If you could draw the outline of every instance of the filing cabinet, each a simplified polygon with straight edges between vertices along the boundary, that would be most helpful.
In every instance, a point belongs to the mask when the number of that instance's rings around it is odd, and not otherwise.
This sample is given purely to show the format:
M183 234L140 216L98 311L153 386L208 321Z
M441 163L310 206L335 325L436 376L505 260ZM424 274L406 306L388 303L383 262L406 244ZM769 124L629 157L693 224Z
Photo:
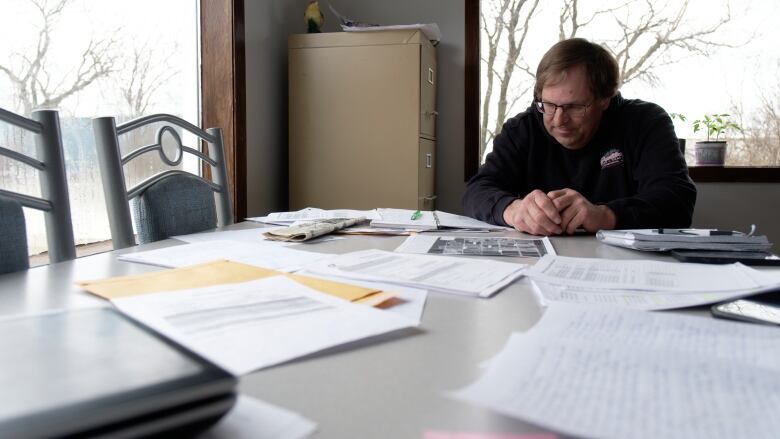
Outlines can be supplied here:
M381 207L434 210L436 102L436 49L418 29L397 31L352 32L292 35L288 39L289 57L289 193L291 211L306 207L367 209Z

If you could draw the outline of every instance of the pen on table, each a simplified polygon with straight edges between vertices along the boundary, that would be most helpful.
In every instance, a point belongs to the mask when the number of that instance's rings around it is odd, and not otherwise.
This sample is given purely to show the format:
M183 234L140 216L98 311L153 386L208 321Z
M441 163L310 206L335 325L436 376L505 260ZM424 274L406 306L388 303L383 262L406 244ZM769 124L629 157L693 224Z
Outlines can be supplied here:
M422 214L420 210L416 210L411 216L411 220L418 220L422 215Z

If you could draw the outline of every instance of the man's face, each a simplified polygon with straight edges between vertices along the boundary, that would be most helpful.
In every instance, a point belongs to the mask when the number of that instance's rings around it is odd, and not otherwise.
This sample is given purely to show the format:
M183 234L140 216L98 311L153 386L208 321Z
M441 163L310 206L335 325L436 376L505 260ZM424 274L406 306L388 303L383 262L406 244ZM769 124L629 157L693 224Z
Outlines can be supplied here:
M589 89L584 66L580 65L571 68L566 72L565 79L546 84L542 89L540 100L558 105L589 105L583 115L576 115L574 110L565 110L561 108L556 108L554 114L543 114L544 125L549 134L565 147L574 150L584 147L593 137L597 130L603 114L609 104L609 98L595 99Z

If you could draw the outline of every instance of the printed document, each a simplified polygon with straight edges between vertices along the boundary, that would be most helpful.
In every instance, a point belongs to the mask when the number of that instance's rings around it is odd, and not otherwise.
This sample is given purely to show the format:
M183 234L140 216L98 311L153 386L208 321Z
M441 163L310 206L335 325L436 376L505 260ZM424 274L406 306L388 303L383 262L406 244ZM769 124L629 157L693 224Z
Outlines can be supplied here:
M327 254L310 252L281 247L235 241L205 241L191 244L170 247L140 252L122 254L117 258L120 260L172 268L199 264L216 260L224 259L276 270L290 272L297 271L301 266L331 256Z
M471 296L488 297L522 276L526 265L522 264L465 258L444 257L440 256L402 254L378 250L366 250L333 256L329 259L321 260L305 266L303 272L354 279L379 281L437 291Z
M237 376L259 369L271 366L334 346L401 329L416 326L416 322L389 312L353 303L321 293L282 276L278 276L244 283L221 285L197 289L157 293L113 299L113 303L123 312L208 359Z
M692 439L775 438L780 430L780 418L777 414L780 391L780 328L683 315L626 310L610 307L587 307L554 303L547 309L539 323L526 333L513 334L502 352L493 359L480 379L452 395L456 398L563 433L579 437Z
M525 273L533 280L543 282L581 287L690 293L694 291L703 292L731 291L771 286L777 283L763 273L740 264L718 265L638 260L613 260L593 258L581 258L545 255Z
M424 235L412 235L403 242L395 251L405 253L477 256L541 257L547 254L556 254L549 238L530 238L476 236L478 237L458 236Z

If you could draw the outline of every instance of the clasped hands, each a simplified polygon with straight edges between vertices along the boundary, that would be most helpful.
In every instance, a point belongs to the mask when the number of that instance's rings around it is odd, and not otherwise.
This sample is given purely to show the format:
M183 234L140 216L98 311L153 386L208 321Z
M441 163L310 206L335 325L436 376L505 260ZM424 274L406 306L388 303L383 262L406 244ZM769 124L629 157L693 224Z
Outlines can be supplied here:
M601 229L614 229L616 222L616 216L610 208L604 205L594 205L578 192L572 189L566 188L545 193L538 189L531 192L521 199L514 200L504 211L503 216L504 221L509 225L520 231L536 235L556 235L564 233L573 234L577 228L582 228L589 232L595 232Z

